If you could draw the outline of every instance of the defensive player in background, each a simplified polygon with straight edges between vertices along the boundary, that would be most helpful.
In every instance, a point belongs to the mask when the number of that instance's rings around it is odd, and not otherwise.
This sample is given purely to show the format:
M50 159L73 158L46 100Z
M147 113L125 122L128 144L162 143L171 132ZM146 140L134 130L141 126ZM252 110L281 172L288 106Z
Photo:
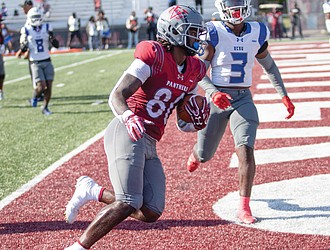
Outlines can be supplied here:
M48 105L51 98L52 84L54 77L54 68L50 58L49 47L49 41L54 47L58 48L58 42L54 36L51 25L47 23L43 23L41 9L34 7L29 10L27 17L27 22L21 30L20 45L20 50L24 53L29 49L29 60L31 63L31 68L34 86L35 91L31 100L32 107L37 107L38 97L44 92L44 103L42 109L42 113L45 115L53 114L49 110Z
M76 189L73 196L66 207L65 215L68 223L73 223L80 207L90 200L98 200L107 204L97 215L76 243L65 249L69 250L82 249L88 249L96 242L129 216L144 222L155 222L162 214L165 204L165 174L161 163L156 151L156 142L161 139L168 119L173 110L186 94L196 92L198 83L207 72L204 63L196 58L195 54L203 55L205 40L200 40L200 35L205 32L202 16L193 8L186 6L172 6L163 12L158 20L157 26L158 30L157 41L144 41L139 43L134 54L135 60L124 73L112 91L109 98L109 105L116 116L105 130L104 145L107 156L109 174L114 193L101 187L90 178L86 176L80 177L77 182ZM183 124L178 120L178 127L185 131L194 131L204 128L210 111L205 97L201 108L192 101L190 104L192 123Z
M209 44L205 51L204 55L200 57L205 63L207 68L211 65L210 77L205 76L199 84L205 90L207 98L211 100L210 108L211 108L210 118L206 128L198 132L197 143L193 146L193 151L188 160L187 167L190 172L196 170L200 164L208 161L213 157L222 138L229 122L234 141L239 163L238 170L240 202L238 213L238 220L248 224L256 222L256 218L252 216L249 203L256 169L254 154L254 147L257 129L259 122L257 111L249 89L252 84L252 73L255 57L267 74L271 82L280 96L289 113L287 120L294 115L294 106L289 98L278 69L268 50L269 31L263 23L243 21L250 15L251 8L250 0L216 0L215 5L218 9L221 21L212 21L207 23L209 38Z
M33 2L30 0L26 0L21 4L18 5L23 9L24 14L26 14L26 16L28 12L32 7L33 9ZM24 59L29 59L29 50L23 53L20 48L16 53L16 57L20 58L22 55ZM29 61L28 65L29 71L30 77L31 75L31 79L33 90L33 92L36 92L34 88L34 84L32 75L31 66L31 62ZM41 93L40 97L38 97L38 101L43 101L44 99L44 93ZM29 23L28 22L28 19L27 19L25 24ZM35 94L36 93L32 94L35 95ZM21 44L21 41L20 42ZM29 101L30 103L30 100Z

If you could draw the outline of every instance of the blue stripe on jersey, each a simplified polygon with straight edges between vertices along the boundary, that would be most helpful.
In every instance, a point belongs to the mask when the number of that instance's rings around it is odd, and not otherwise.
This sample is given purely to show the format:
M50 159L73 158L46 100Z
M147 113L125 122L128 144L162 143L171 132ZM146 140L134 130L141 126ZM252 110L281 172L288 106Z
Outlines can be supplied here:
M245 23L246 26L244 34L248 34L251 33L251 27L250 23Z
M267 34L267 30L265 24L263 23L259 23L260 29L259 37L258 41L261 47L265 42Z
M216 29L213 23L211 22L210 22L206 23L206 24L209 34L211 42L210 40L210 42L213 47L217 47L216 46L219 42L219 37Z
M29 34L28 29L25 27L23 28L25 28L25 32L28 37Z
M49 24L47 22L46 25L46 29L48 33L49 28Z

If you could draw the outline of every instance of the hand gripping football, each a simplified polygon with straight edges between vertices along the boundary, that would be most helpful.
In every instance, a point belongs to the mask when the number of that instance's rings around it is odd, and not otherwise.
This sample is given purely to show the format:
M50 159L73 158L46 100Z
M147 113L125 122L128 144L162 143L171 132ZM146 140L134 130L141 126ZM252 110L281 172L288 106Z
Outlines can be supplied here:
M195 123L195 122L192 117L193 116L195 115L190 112L189 114L189 110L191 110L192 105L197 105L198 111L200 111L196 115L201 117L202 119L208 117L209 113L209 110L207 104L205 107L206 101L205 97L198 95L193 94L189 94L184 97L184 99L178 104L177 109L177 115L179 119L184 121L188 123Z

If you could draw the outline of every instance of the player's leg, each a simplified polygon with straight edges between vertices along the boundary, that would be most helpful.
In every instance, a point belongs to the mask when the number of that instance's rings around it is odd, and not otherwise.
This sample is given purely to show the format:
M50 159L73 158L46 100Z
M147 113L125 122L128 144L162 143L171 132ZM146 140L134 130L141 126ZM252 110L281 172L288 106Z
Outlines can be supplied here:
M131 217L144 222L156 222L163 212L165 205L165 176L163 168L160 160L158 157L156 149L156 141L148 136L144 134L146 158L144 169L143 184L143 203L142 207L131 215Z
M43 107L42 112L44 115L49 115L53 113L50 111L48 106L51 98L52 92L52 85L54 77L54 69L53 65L51 61L45 61L47 62L42 62L41 64L43 71L43 76L44 82L45 84L43 89L44 93L44 103Z
M30 65L31 72L32 78L33 89L32 98L30 101L31 106L33 107L37 107L38 102L38 98L43 92L46 84L43 75L43 71L39 63L35 62L31 62Z
M252 215L251 210L249 205L255 172L256 169L254 157L254 145L256 136L256 132L259 122L257 111L255 105L253 104L250 92L247 92L243 98L239 101L243 104L235 109L230 118L230 127L234 138L237 157L239 164L238 168L240 203L238 213L238 217L241 222L249 224L255 222L256 220Z

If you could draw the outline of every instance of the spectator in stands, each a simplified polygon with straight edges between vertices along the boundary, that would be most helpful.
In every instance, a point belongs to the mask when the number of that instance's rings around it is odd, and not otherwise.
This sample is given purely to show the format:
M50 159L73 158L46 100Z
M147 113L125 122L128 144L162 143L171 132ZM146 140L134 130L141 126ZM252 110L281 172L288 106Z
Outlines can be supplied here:
M111 33L110 26L108 19L105 16L104 12L101 9L98 14L98 19L96 23L97 30L98 30L101 43L101 49L108 49L110 44Z
M97 33L96 24L94 16L91 16L86 26L86 31L88 38L88 42L89 50L92 51L97 47L96 43L98 38Z
M2 22L1 23L1 32L4 40L3 43L5 47L5 53L9 53L13 52L13 47L12 43L13 37L13 33L15 33L17 32L13 30L9 30L6 24Z
M97 12L101 10L101 0L94 0L94 10Z
M273 39L277 39L281 40L282 36L281 20L280 20L282 17L282 13L279 9L275 8L274 7L272 14L273 15L272 22L272 35Z
M196 10L199 10L200 13L203 14L203 0L195 0Z
M8 16L8 8L6 6L5 2L2 2L2 7L1 11L2 17L4 17Z
M67 47L71 48L74 37L77 37L82 47L84 47L80 30L80 18L77 18L77 16L75 12L73 12L71 16L68 19L68 31L69 29L68 38Z
M50 17L51 13L51 7L49 3L48 4L47 0L43 0L42 7L44 16L48 18Z
M16 9L14 9L13 16L19 16L19 11Z
M175 0L168 0L168 7L170 7L177 4L177 1Z
M295 30L297 27L300 35L300 38L303 39L302 27L301 20L301 11L296 1L294 4L294 7L290 9L290 13L291 25L292 36L291 39L295 39Z
M323 5L322 8L323 6L323 11L325 18L325 23L328 34L330 35L330 0L326 0ZM329 39L329 45L330 43L330 37Z
M148 40L156 40L157 28L156 23L157 23L156 19L157 19L156 15L153 12L153 8L151 7L147 7L149 8L144 11L145 17L145 19L147 23L147 28Z
M25 14L27 14L29 10L33 7L33 2L30 0L25 0L22 4L18 5L23 8L24 15Z
M133 41L135 46L138 44L139 40L138 38L139 34L139 30L140 26L138 22L138 18L136 16L136 12L134 11L132 11L130 16L129 17L126 22L126 28L128 32L128 44L127 49L131 49Z
M4 46L3 41L4 43L4 37L3 39L1 28L0 29L0 44L1 48L0 53L0 101L4 99L3 85L5 77L5 73L3 57ZM0 18L0 22L4 21L3 20L1 15Z

